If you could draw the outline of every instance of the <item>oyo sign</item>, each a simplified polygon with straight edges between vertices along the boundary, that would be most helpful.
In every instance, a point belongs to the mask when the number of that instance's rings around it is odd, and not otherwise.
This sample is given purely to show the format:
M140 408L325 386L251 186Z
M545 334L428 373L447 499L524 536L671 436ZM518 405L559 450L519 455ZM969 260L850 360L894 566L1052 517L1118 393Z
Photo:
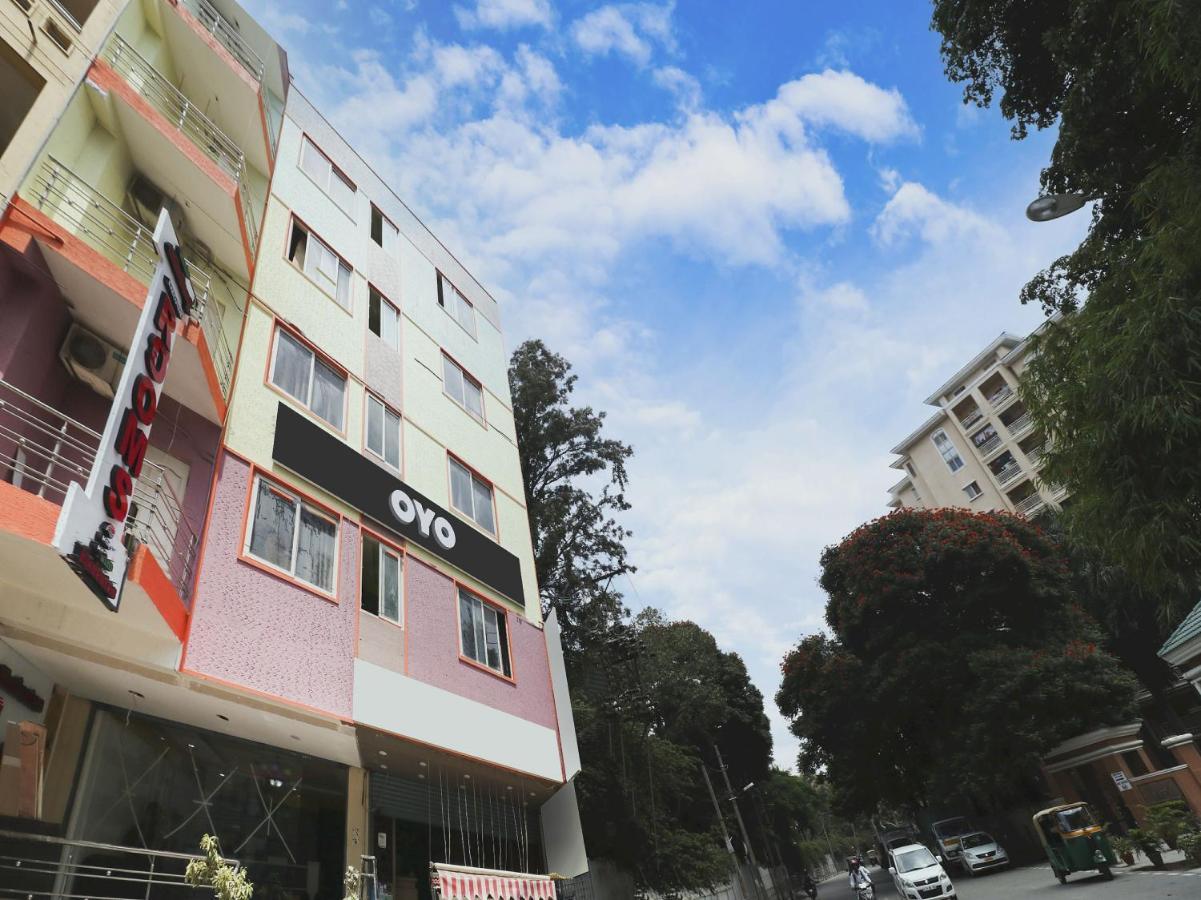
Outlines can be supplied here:
M159 258L86 487L70 483L56 527L54 545L87 586L114 612L118 610L128 562L123 540L135 485L143 467L145 455L171 357L177 324L192 311L193 297L176 234L168 213L162 210L153 236Z
M432 528L434 540L445 550L454 549L456 538L453 527L445 517L436 514L436 510L423 506L419 500L414 500L405 490L395 489L390 496L389 505L392 513L401 524L408 525L416 524L422 537L430 537Z

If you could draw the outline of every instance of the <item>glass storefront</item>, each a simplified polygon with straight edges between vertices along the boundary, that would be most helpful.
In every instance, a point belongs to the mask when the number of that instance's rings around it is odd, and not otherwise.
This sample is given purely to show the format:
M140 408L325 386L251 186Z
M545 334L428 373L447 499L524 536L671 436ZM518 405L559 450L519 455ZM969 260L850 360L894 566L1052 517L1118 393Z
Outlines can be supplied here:
M199 839L205 834L217 834L223 854L244 866L255 887L255 900L341 900L348 774L345 766L272 747L127 712L96 707L89 743L80 771L68 839L109 845L198 854Z

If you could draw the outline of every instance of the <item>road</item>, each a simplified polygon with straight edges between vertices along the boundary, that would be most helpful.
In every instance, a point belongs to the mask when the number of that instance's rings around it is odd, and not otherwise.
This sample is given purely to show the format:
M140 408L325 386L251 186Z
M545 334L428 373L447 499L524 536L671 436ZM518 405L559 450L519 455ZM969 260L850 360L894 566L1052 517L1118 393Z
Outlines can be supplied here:
M1072 876L1065 887L1058 884L1047 866L1032 866L997 872L970 878L954 871L950 873L960 900L1011 900L1015 898L1047 898L1051 900L1147 900L1163 898L1201 898L1201 872L1184 872L1124 871L1120 865L1114 872L1114 881L1107 881L1082 873ZM821 883L818 894L819 900L851 900L852 896L844 876ZM890 876L884 870L872 869L871 874L880 899L899 898Z

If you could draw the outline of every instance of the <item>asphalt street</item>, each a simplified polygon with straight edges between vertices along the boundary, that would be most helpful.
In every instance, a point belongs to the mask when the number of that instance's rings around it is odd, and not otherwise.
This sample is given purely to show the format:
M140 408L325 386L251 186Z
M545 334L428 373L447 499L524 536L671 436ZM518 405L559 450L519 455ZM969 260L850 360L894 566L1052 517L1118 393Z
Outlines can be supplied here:
M1201 898L1201 872L1179 872L1129 871L1120 866L1114 870L1114 880L1108 881L1082 873L1072 876L1063 887L1057 882L1048 866L1031 866L991 873L972 878L953 870L949 872L959 897L963 900L1011 900L1015 898L1048 898L1052 900L1143 900L1147 898ZM821 883L818 894L819 900L851 900L852 896L844 876ZM870 871L878 898L899 898L888 872L878 868Z

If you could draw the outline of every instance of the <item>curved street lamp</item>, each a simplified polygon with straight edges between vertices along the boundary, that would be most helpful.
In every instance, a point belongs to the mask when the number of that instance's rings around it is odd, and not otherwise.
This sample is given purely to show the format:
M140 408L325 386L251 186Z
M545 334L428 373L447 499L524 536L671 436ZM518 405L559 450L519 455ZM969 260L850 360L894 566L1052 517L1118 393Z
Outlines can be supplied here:
M1085 194L1055 194L1040 197L1031 202L1026 209L1026 215L1029 220L1036 222L1047 222L1065 216L1082 208L1089 199Z

